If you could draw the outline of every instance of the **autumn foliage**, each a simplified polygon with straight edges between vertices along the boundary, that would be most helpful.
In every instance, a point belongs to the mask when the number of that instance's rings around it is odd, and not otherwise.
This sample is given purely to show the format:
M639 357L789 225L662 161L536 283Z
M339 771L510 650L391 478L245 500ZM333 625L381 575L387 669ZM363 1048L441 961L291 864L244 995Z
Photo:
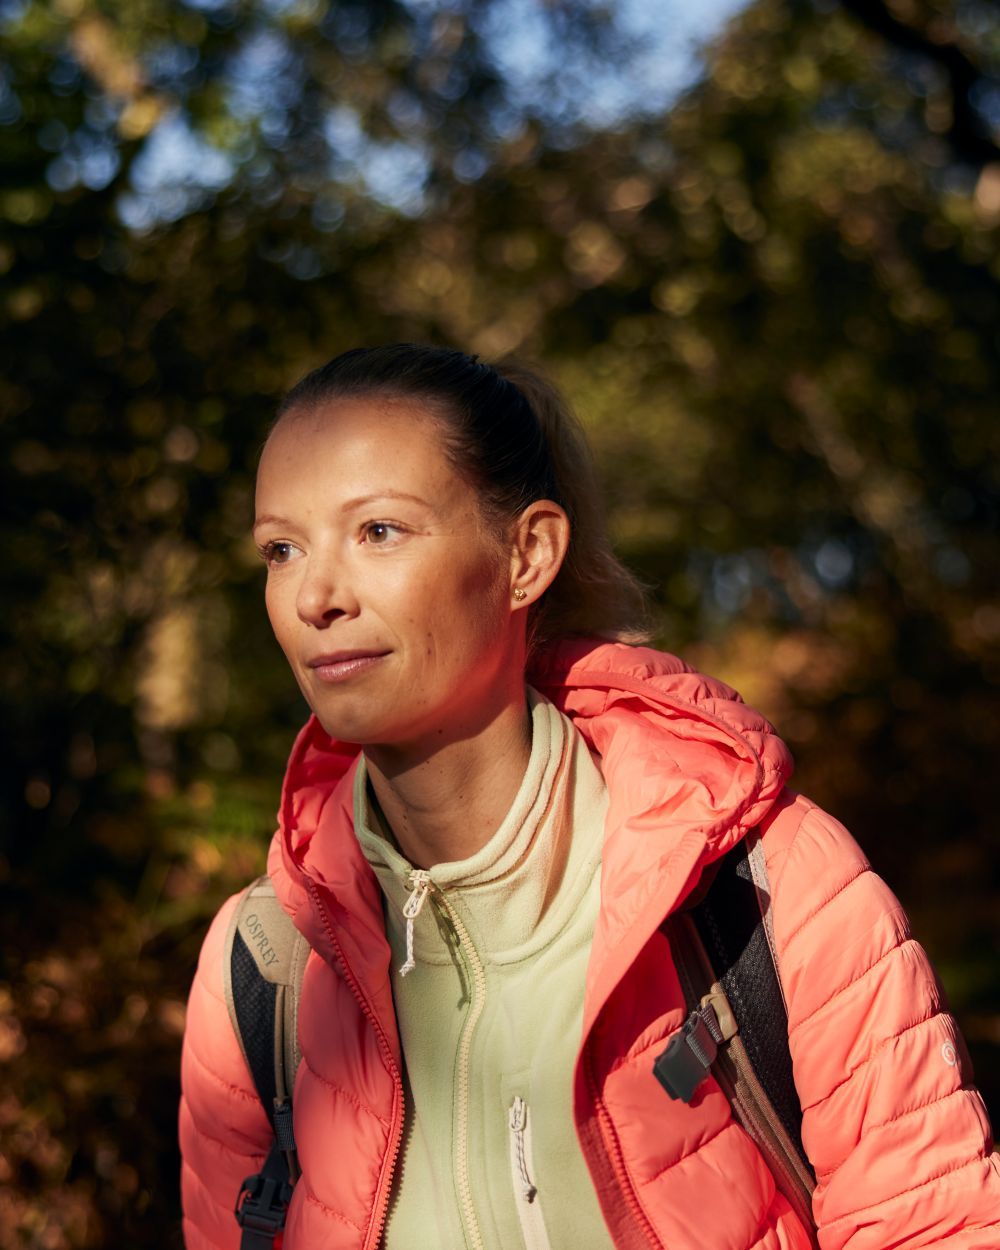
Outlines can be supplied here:
M247 535L254 462L278 395L307 368L356 343L417 339L539 361L577 402L599 457L619 549L654 589L659 642L736 685L777 724L796 752L799 785L847 822L905 902L961 1017L986 1097L1000 1111L1000 999L996 774L1000 740L1000 420L1000 267L1000 21L994 6L970 0L875 4L756 0L717 32L685 91L656 107L634 95L609 111L608 83L629 81L629 33L596 4L535 6L548 49L530 92L495 49L513 5L302 0L21 0L0 5L7 55L0 79L0 314L6 362L0 380L6 590L0 630L5 715L0 1000L0 1250L177 1245L176 1068L186 992L206 923L221 900L262 868L284 758L304 709L266 628L259 562Z

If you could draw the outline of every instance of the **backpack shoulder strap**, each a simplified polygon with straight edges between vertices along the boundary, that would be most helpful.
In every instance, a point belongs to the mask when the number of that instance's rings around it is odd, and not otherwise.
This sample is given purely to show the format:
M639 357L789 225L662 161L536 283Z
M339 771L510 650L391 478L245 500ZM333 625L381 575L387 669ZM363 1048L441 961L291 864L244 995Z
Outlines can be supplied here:
M263 1106L276 1137L261 1172L244 1181L237 1199L236 1215L243 1229L242 1250L267 1250L282 1227L298 1169L292 1122L291 1096L300 1059L297 1022L302 980L310 946L278 901L270 878L262 875L243 891L230 921L223 952L224 992L232 1026Z
M689 1102L711 1067L737 1118L767 1158L778 1185L809 1229L814 1227L810 1197L816 1181L801 1141L802 1114L793 1078L785 1000L775 956L768 881L759 831L755 830L720 861L711 883L691 909L672 916L665 927L675 965L692 1014L653 1066L656 1075L671 1096Z
M758 835L757 830L724 858L710 890L693 912L694 923L739 1026L739 1035L752 1066L782 1124L804 1158L801 1142L802 1112L794 1082L788 1039L788 1017L780 976L774 954L769 887Z

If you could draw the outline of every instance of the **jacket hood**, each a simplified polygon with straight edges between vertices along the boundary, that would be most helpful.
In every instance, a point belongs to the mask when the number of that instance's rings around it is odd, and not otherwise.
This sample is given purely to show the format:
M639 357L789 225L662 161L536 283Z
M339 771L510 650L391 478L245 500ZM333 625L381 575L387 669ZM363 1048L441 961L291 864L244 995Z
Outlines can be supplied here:
M583 1021L586 1032L617 982L662 921L693 890L705 866L726 853L764 818L792 773L792 756L769 723L725 683L698 673L678 657L648 648L583 640L564 643L540 656L528 679L565 713L599 755L610 798L602 863L602 904L593 944Z
M692 890L705 866L725 853L760 822L782 790L792 768L790 753L768 722L726 684L696 672L677 657L648 648L575 639L544 650L530 668L526 679L568 716L599 757L610 797L602 869L602 905L593 945L583 1022L587 1029L619 979L663 919ZM331 740L313 716L300 733L290 757L269 868L282 901L314 948L345 960L391 1018L388 945L384 935L379 887L353 835L352 784L359 748ZM314 905L320 892L326 907Z

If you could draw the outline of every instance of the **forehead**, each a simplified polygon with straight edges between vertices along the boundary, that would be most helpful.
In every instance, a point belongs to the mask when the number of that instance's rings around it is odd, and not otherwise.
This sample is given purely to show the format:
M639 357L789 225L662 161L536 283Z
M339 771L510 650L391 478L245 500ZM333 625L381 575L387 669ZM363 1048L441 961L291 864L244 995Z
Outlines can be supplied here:
M372 395L336 396L328 399L296 405L283 414L275 424L269 439L292 430L300 437L308 435L339 437L345 433L366 432L374 435L390 426L396 431L410 426L428 436L435 432L428 427L435 426L440 436L444 429L441 410L431 403L416 398L377 393Z
M413 400L381 396L342 397L319 404L294 408L281 417L264 446L258 474L257 495L291 485L301 488L311 483L331 492L388 489L413 489L418 483L423 490L451 494L463 486L447 453L443 420L429 405Z

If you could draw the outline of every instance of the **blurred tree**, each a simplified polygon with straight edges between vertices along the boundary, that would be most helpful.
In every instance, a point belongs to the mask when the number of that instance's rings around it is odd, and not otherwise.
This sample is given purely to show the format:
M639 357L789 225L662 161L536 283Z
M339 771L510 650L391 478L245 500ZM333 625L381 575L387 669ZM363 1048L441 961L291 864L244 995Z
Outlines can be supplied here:
M985 79L981 59L972 50L981 36L995 39L995 20L981 0L962 3L891 4L873 0L842 0L843 6L879 35L904 53L912 53L942 73L946 111L939 106L933 120L927 119L933 129L946 135L958 158L978 167L1000 160L1000 146L997 141L997 85Z
M168 1245L176 1201L173 1118L183 997L207 915L262 864L284 754L304 710L268 634L247 526L255 456L278 394L307 367L356 342L417 338L539 358L580 402L607 478L620 546L655 587L663 642L731 680L780 724L799 756L802 785L848 821L915 913L973 1042L983 1087L1000 1104L1000 991L995 964L998 857L990 769L1000 743L997 356L999 182L994 161L1000 22L989 4L871 7L758 0L708 50L704 76L668 111L640 98L592 126L610 66L637 54L634 36L595 5L538 5L531 36L546 48L530 93L498 50L511 6L257 0L103 4L88 0L24 0L0 6L8 53L0 88L0 322L10 362L0 381L9 606L0 621L7 741L0 1057L13 1077L0 1101L0 1246Z

